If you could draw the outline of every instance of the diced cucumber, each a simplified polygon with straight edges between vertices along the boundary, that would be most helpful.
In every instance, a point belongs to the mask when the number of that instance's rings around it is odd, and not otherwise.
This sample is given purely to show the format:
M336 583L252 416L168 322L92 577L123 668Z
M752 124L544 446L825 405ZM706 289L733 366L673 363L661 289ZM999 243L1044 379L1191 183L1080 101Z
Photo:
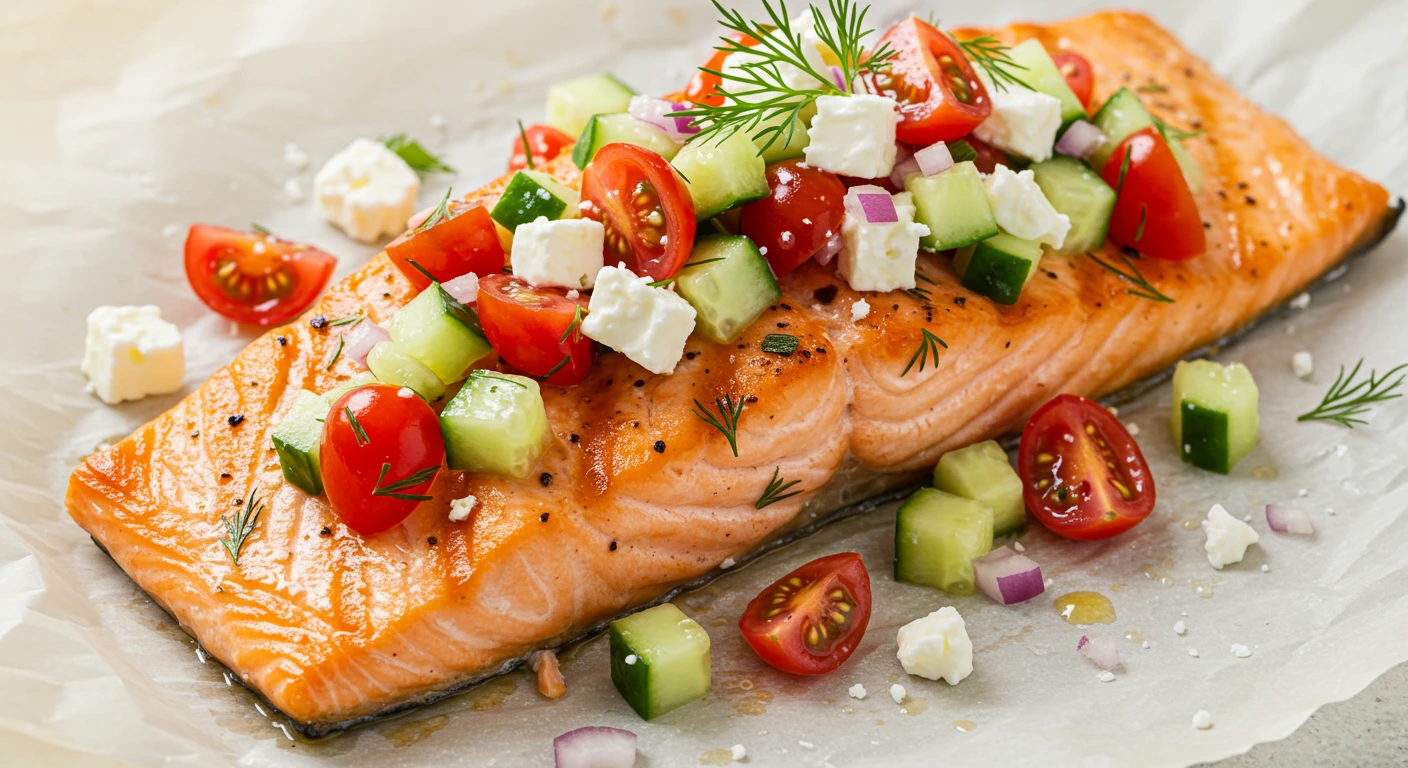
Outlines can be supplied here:
M938 588L952 595L972 595L976 589L972 560L990 552L993 536L993 509L983 502L967 499L938 490L923 487L908 499L897 511L895 542L896 552L895 575L896 581Z
M1061 103L1062 130L1076 120L1086 118L1087 114L1084 107L1069 86L1064 75L1060 72L1049 54L1040 41L1033 37L1012 48L1008 53L1012 60L1020 67L1025 67L1025 71L1018 71L1021 80L1037 91L1058 99Z
M695 266L686 265L676 274L677 291L697 310L696 328L708 338L721 343L732 342L772 304L782 297L768 264L750 238L739 235L707 234L697 238L690 257L690 264L716 259L723 260Z
M612 622L609 629L612 681L627 702L646 721L706 696L711 685L710 637L705 630L673 604L666 603Z
M1024 286L1036 272L1042 253L1042 246L1037 242L1018 238L1005 232L1000 232L994 236L963 248L955 254L954 269L960 275L963 286L1000 304L1009 305L1016 303Z
M1071 157L1058 156L1031 166L1037 184L1056 211L1069 216L1071 227L1058 253L1075 254L1098 250L1105 243L1110 219L1116 200L1116 193L1103 179L1083 163Z
M1202 468L1225 474L1252 450L1259 437L1258 389L1249 370L1239 362L1225 365L1206 360L1178 362L1173 379L1172 434L1183 460Z
M766 165L764 159L758 155L757 148L744 131L739 131L720 141L713 139L692 142L684 146L672 160L672 165L686 178L698 221L708 219L723 211L766 196L771 192L766 177Z
M289 482L312 496L320 496L323 491L320 469L320 456L321 438L325 420L330 408L330 402L308 390L301 390L271 435L271 439L279 459L284 478Z
M1009 462L1007 454L996 441L988 440L948 452L941 457L934 471L934 485L937 489L960 497L985 503L992 509L994 536L1000 536L1022 527L1027 520L1021 480Z
M610 74L602 73L555 84L547 90L547 124L570 135L579 135L593 115L604 113L625 112L635 91Z
M403 351L421 362L447 384L459 381L472 364L492 351L474 311L453 298L438 283L434 283L396 312L388 330L392 340Z
M379 382L377 377L369 371L364 371L323 394L322 397L330 406L349 391L358 387Z
M1136 132L1158 124L1136 94L1126 88L1122 88L1107 100L1091 121L1110 138L1086 160L1097 173L1101 173L1109 159L1124 140ZM1180 141L1170 138L1160 128L1191 189L1195 192L1200 188L1203 177L1200 167Z
M519 170L505 188L499 200L490 212L491 218L509 230L514 232L518 225L534 221L540 216L552 220L571 218L578 215L580 199L579 193L564 185L548 174L531 170Z
M911 192L916 209L915 221L929 227L931 233L921 238L921 246L927 250L936 251L958 248L996 235L999 231L981 176L972 162L962 162L935 176L912 176L904 182L906 190Z
M783 125L783 130L772 144L763 149L774 136L770 135L752 139L765 164L768 165L785 160L803 157L804 151L809 144L809 128L800 117L791 121L790 141L786 119L786 115L763 121L756 127L746 130L749 136L756 136L758 131L773 125Z
M572 153L573 160L579 169L583 169L603 146L613 143L624 143L650 149L670 161L678 153L679 147L673 139L659 129L640 121L625 113L593 115L581 133Z
M476 369L472 371L466 383L444 408L440 420L446 448L447 466L452 469L520 478L528 476L542 455L548 431L547 418L538 383L527 377Z
M438 401L446 392L446 384L433 372L421 362L404 351L394 341L381 341L368 352L367 366L379 381L394 386L410 388L429 402Z

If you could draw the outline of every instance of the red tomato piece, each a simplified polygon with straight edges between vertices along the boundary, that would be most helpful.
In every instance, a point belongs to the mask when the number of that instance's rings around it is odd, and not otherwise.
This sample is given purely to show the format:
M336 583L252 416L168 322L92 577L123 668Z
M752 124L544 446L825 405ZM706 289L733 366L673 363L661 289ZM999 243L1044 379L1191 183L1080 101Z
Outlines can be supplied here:
M725 98L715 90L723 82L720 77L703 70L707 69L720 71L729 52L716 50L704 64L695 71L683 93L684 100L703 105L721 106ZM748 47L756 46L759 42L754 38L739 32L733 32L730 37Z
M1132 248L1149 257L1178 261L1200 256L1206 249L1205 235L1196 201L1176 160L1165 139L1154 126L1132 134L1122 142L1107 162L1102 173L1104 179L1118 194L1110 222L1109 237L1118 244Z
M870 578L859 554L848 552L819 558L795 570L765 589L747 605L739 623L743 637L765 662L782 671L802 675L818 675L834 670L849 658L863 637L871 614Z
M563 386L574 385L584 380L593 366L595 348L592 341L581 334L580 323L588 305L588 298L567 299L565 289L534 287L512 275L498 274L481 279L476 307L486 338L504 361L533 377L546 379L547 383Z
M1059 52L1051 56L1053 62L1065 78L1068 85L1081 103L1088 111L1093 95L1094 83L1093 68L1089 61L1080 54L1071 52Z
M1026 507L1048 528L1063 537L1080 540L1098 540L1121 534L1148 517L1156 501L1154 479L1137 444L1117 418L1096 402L1074 395L1063 393L1036 410L1022 432L1017 465L1023 482Z
M527 135L535 167L556 158L565 149L573 148L575 139L558 129L544 125L535 124L528 127L514 139L511 158L508 165L508 172L527 168L527 158L524 151L523 134Z
M897 54L888 69L868 76L876 93L893 98L899 103L900 119L897 129L898 141L921 146L958 139L966 135L991 114L991 103L986 91L961 48L947 35L916 17L911 17L891 28L877 43L877 47L888 42Z
M374 384L353 389L334 402L324 424L320 454L321 468L327 499L344 523L365 537L390 529L406 518L420 502L431 498L427 493L444 460L444 445L437 415L420 396L401 397L397 386Z
M386 247L386 252L395 265L417 290L424 290L431 282L411 264L412 260L442 283L471 272L481 277L501 272L505 262L505 252L487 207L477 202L472 205L452 200L449 205L450 216L424 229L418 227L398 237Z
M633 145L617 143L604 146L588 165L582 176L581 198L591 204L582 208L582 216L602 222L606 227L605 255L608 266L624 261L636 275L648 275L656 281L670 278L686 261L691 251L696 229L693 201L685 183L659 154Z
M191 288L205 305L219 314L237 322L266 327L284 323L306 310L326 286L336 265L336 257L309 245L283 240L265 232L242 232L211 225L195 224L190 228L184 249L184 265Z
M962 139L973 148L977 156L973 161L978 171L987 174L992 174L996 165L1012 166L1012 162L1005 152L982 141L971 135Z
M763 252L776 276L781 277L791 272L818 252L826 243L829 236L839 236L844 212L844 203L847 187L835 174L812 167L799 160L788 160L768 166L766 174L771 193L767 196L742 207L741 232L752 240Z

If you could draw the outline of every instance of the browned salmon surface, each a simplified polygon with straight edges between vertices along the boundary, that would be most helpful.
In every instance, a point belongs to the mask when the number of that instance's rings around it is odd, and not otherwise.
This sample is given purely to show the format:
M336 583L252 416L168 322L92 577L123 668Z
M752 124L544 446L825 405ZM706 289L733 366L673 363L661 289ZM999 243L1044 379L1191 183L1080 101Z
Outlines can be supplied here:
M1228 336L1296 293L1393 223L1387 191L1315 153L1285 123L1248 103L1166 32L1141 15L1106 13L1048 26L1020 25L997 33L1010 43L1035 35L1053 51L1069 45L1095 63L1097 101L1125 85L1158 84L1166 88L1145 100L1170 123L1208 131L1188 145L1208 177L1197 197L1207 230L1208 253L1183 264L1142 260L1142 273L1175 302L1159 303L1131 296L1124 282L1085 257L1047 256L1017 305L1001 307L960 287L947 255L921 254L927 300L902 292L866 295L870 316L852 323L851 304L860 298L827 268L811 263L781 281L784 296L734 345L720 346L695 337L675 374L655 377L618 354L604 356L586 383L569 389L543 387L553 437L539 467L526 481L443 472L433 493L402 525L368 540L347 529L326 503L284 483L269 435L300 389L324 392L360 371L347 359L323 370L339 330L295 322L257 340L179 405L116 445L87 459L73 474L66 502L72 517L207 650L310 733L317 733L495 672L533 649L555 646L760 546L850 487L891 488L957 446L1015 431L1035 408L1059 391L1100 397L1165 369L1187 353ZM312 312L333 318L363 311L384 324L413 291L383 254L331 290ZM257 490L267 507L236 568L219 542L220 519ZM692 414L692 404L727 393L747 396L734 458L723 435ZM940 361L902 375L925 327L948 342ZM775 470L806 492L760 510L754 506ZM761 337L780 330L801 337L800 351L788 358L760 352ZM470 493L481 501L468 520L450 522L448 504ZM554 173L575 185L577 172L565 157L553 163ZM503 178L471 197L493 198L506 182Z

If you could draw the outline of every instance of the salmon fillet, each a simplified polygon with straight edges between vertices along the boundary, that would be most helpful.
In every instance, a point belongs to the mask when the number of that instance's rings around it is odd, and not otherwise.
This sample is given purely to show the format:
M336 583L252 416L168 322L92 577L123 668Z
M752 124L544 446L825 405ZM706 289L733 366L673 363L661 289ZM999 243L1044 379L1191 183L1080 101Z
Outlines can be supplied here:
M1105 13L1047 26L1019 25L995 32L1008 43L1036 36L1053 51L1069 46L1094 62L1097 97L1152 81L1167 88L1150 99L1152 111L1175 124L1208 130L1188 146L1208 177L1197 198L1207 229L1208 253L1182 264L1142 260L1143 275L1176 301L1160 304L1129 295L1126 284L1086 257L1047 256L1016 306L1001 307L960 287L947 255L920 254L929 297L867 294L870 316L851 321L855 293L829 269L810 263L780 281L784 296L735 345L720 346L694 336L676 373L655 377L620 355L605 355L585 383L573 388L542 388L553 436L538 470L526 481L442 471L428 500L401 525L369 540L349 531L327 504L284 483L269 434L301 388L324 392L359 372L347 359L323 370L339 329L314 330L305 319L268 332L173 409L82 464L72 475L66 501L71 516L207 650L308 735L325 734L366 718L429 701L513 666L532 650L557 646L796 531L859 499L909 484L946 450L1018 430L1032 410L1060 391L1100 398L1164 370L1185 355L1232 335L1306 287L1357 249L1378 241L1398 218L1384 189L1314 153L1284 122L1255 108L1144 15ZM329 291L312 313L338 318L361 310L383 324L414 292L383 253ZM221 518L256 492L267 507L236 568L219 542ZM694 398L707 403L728 392L747 397L734 458L724 437L690 412ZM903 375L923 327L948 342L939 363ZM797 483L803 494L758 510L754 505L774 472ZM784 328L802 341L790 358L760 352L761 337ZM471 493L481 500L468 520L450 522L449 502ZM576 168L560 157L550 169L567 184L577 184ZM508 177L470 196L493 200Z

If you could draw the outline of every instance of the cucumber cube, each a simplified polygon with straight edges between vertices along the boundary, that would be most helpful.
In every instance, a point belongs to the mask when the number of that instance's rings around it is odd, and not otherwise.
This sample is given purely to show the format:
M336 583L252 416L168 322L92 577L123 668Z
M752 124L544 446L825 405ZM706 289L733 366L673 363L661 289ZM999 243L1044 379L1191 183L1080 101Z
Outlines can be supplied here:
M808 126L800 118L792 118L790 128L786 122L787 116L780 116L762 121L757 128L745 130L749 136L756 136L759 130L775 125L783 125L783 130L770 145L764 148L772 138L772 134L752 139L766 166L785 160L804 157L805 151L810 142ZM809 107L814 110L814 104Z
M1173 395L1172 434L1183 460L1198 467L1225 474L1252 450L1259 437L1258 389L1249 370L1240 363L1224 365L1205 360L1178 362L1173 379Z
M972 595L976 590L972 560L990 552L993 536L993 509L983 502L962 498L939 490L924 488L916 492L898 509L895 539L896 552L895 577L897 581L938 588L952 595Z
M1115 191L1098 175L1083 163L1073 158L1059 156L1030 166L1037 184L1057 212L1068 216L1072 225L1058 254L1077 254L1098 250L1105 243L1110 219L1116 200Z
M915 221L930 227L930 234L920 238L921 246L927 250L936 251L958 248L994 236L999 232L981 176L971 161L958 163L939 175L928 177L915 175L906 180L904 188L911 193L916 208Z
M320 469L320 456L321 438L325 419L330 409L330 401L306 390L301 390L271 435L284 477L290 483L313 496L320 496L323 491Z
M711 687L710 639L706 631L671 603L665 603L610 623L611 680L630 706L645 720L650 720L705 696Z
M394 341L381 341L368 352L367 366L379 381L390 385L410 388L429 402L438 401L446 392L446 385L439 377L422 363L402 350Z
M696 329L712 340L721 343L730 343L744 332L771 304L781 299L782 295L766 261L752 241L745 236L713 234L700 236L696 241L689 261L697 266L686 265L677 273L676 286L679 292L697 311ZM712 259L723 259L709 263L701 263Z
M1107 100L1091 121L1110 138L1087 158L1087 163L1098 173L1102 173L1105 166L1120 144L1132 134L1158 124L1136 94L1126 88L1122 88ZM1200 167L1180 141L1168 137L1165 132L1164 137L1176 159L1191 190L1197 192L1204 178Z
M996 441L989 440L948 452L941 457L934 471L934 485L937 489L960 497L986 503L993 511L994 536L1004 535L1023 526L1027 520L1022 481L1010 464L1007 454Z
M490 212L491 218L510 231L515 231L518 225L535 221L539 216L554 220L574 217L578 215L580 199L579 193L564 185L550 175L539 171L521 170L516 173L505 188L499 200Z
M1027 70L1019 73L1022 80L1035 90L1058 99L1061 103L1062 130L1076 120L1087 118L1086 110L1067 83L1066 79L1040 41L1033 37L1009 50L1009 55L1018 67Z
M624 113L593 115L582 130L572 153L573 160L579 169L583 169L603 146L613 143L623 143L638 146L655 152L667 160L673 159L679 150L679 146L664 132Z
M635 92L611 74L601 73L555 84L547 90L546 123L570 135L579 135L594 114L624 112Z
M716 139L692 142L679 150L672 163L686 179L698 221L708 219L723 211L767 196L771 192L765 173L766 165L753 142L744 131L739 131L720 141Z
M954 267L960 276L963 286L1000 304L1009 305L1016 303L1024 286L1035 273L1042 254L1040 243L1019 238L1004 232L960 250L955 254Z
M530 474L544 451L544 443L549 431L545 409L538 383L530 378L484 370L474 370L464 385L445 407L440 418L449 469L523 478Z
M399 349L422 363L447 384L461 380L469 366L492 351L473 310L459 303L436 282L398 311L390 322L389 334Z

